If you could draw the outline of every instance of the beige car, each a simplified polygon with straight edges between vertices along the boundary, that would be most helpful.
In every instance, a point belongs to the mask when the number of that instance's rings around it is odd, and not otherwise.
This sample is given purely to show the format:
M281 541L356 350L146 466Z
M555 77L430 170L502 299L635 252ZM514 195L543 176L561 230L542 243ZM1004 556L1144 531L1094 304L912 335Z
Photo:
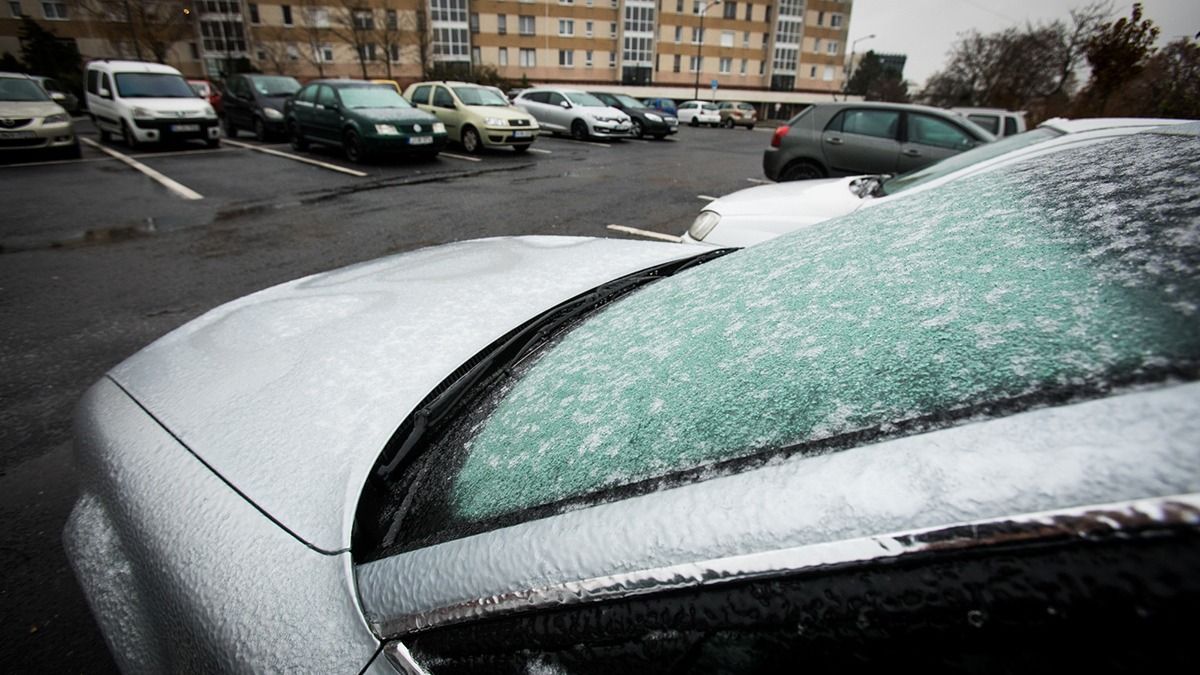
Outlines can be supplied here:
M413 105L436 116L445 126L450 139L460 143L468 153L477 153L484 148L511 147L517 154L527 151L539 134L539 125L533 116L511 105L496 88L461 82L439 82L416 82L405 91L405 96Z
M72 126L70 116L64 108L53 101L35 80L23 74L0 73L0 152L38 150L57 151L69 157L79 158L80 154L79 144Z

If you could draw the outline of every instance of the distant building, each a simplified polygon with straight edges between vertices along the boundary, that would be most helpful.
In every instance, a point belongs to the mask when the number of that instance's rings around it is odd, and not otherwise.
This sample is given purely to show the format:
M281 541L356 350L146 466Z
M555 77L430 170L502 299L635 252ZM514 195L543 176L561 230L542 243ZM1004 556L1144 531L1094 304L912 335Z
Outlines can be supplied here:
M903 80L903 71L908 57L904 54L874 52L876 56L879 60L884 71L894 71Z

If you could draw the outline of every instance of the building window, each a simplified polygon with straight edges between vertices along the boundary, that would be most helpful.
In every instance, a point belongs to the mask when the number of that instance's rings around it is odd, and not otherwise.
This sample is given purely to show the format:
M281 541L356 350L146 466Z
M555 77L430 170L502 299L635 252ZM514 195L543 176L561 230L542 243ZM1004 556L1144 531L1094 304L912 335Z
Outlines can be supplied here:
M815 38L813 45L813 52L820 52L822 43L820 38Z
M819 11L818 15L817 26L824 26L825 15L825 11Z
M307 25L319 28L326 28L330 27L329 12L327 8L307 7L304 10L304 15Z
M365 45L360 45L358 49L360 60L365 61L372 61L376 60L376 44L367 44Z
M701 57L699 56L693 55L689 57L689 72L696 72L700 70L701 64Z
M519 16L519 35L535 35L535 17L531 16Z
M469 28L471 33L479 33L480 29L479 24L479 17L478 13L470 13L469 18Z
M677 44L682 41L682 26L674 26L674 42Z
M497 32L499 35L503 35L507 34L507 15L503 14L497 15Z
M684 9L684 0L676 0L676 13L683 13Z
M727 57L721 57L719 63L719 72L722 74L727 74L731 73L732 69L732 59Z
M745 8L744 20L749 21L753 20L752 19L753 5L748 2L746 3Z
M572 68L574 64L573 60L574 50L559 50L558 55L559 67Z
M476 65L480 64L482 60L481 55L481 47L471 47L471 60L472 64Z
M723 18L728 19L737 19L737 2L727 2L724 6Z
M467 23L467 13L466 0L431 0L430 4L431 8L431 20L439 22L450 22Z
M20 2L15 0L8 3L10 9L10 13L13 18L19 18L23 15Z
M677 54L673 58L673 72L677 73L681 72L681 55Z
M750 35L751 35L749 31L745 31L743 34L743 38L742 43L743 48L750 48Z
M693 0L693 9L692 14L700 14L701 5L704 0Z
M281 5L282 18L284 26L292 26L293 22L292 9L290 5Z
M259 11L259 7L257 3L248 3L248 8L251 24L257 24L261 23Z
M286 45L286 54L289 61L298 61L300 57L298 49L293 45Z
M574 21L567 19L560 19L558 23L558 34L561 36L574 36Z
M574 4L574 0L558 0L559 4L566 5L572 5Z
M387 29L392 30L398 29L398 14L396 10L389 9L385 11L385 24Z
M839 49L839 43L836 41L830 41L827 45L826 50L828 54L837 54Z
M722 31L720 39L720 47L733 47L735 39L735 32L731 31Z
M697 27L691 27L691 44L697 44L702 42L702 36L701 29Z
M618 33L617 28L617 23L613 21L610 25L610 32L611 36L616 37Z
M593 67L593 50L586 50L585 55L585 67L589 68Z
M740 75L747 75L747 66L748 64L747 59L742 58L740 65Z
M498 65L504 67L508 66L508 49L505 47L500 47L499 52Z
M810 78L815 79L817 76L817 66L812 66L810 69Z
M594 30L594 21L585 21L585 37L592 37Z
M334 51L331 44L321 44L317 51L317 59L323 63L330 63L334 61Z
M830 19L830 26L836 28L841 27L843 23L843 16L839 14L831 14Z
M201 20L202 47L205 52L246 52L243 24L239 21Z
M372 10L355 10L352 15L353 25L356 30L374 30L374 18Z
M522 67L536 67L536 51L533 49L520 48L519 53L519 65Z
M616 53L617 52L613 51L609 53L609 63L608 67L611 69L616 67Z
M466 60L469 55L468 47L469 43L469 34L467 28L443 28L439 27L433 29L433 56L438 57L450 57L444 60Z
M47 20L66 20L69 18L67 2L41 2L44 16ZM18 12L13 16L20 16L19 7L18 2Z
M262 49L258 49L255 53L255 57L258 61L262 62L267 60L267 55L266 51Z
M822 79L825 81L832 81L834 78L835 68L832 66L825 66L823 71L823 75Z
M191 58L194 60L200 60L200 55L198 45L193 42L189 42L189 47Z

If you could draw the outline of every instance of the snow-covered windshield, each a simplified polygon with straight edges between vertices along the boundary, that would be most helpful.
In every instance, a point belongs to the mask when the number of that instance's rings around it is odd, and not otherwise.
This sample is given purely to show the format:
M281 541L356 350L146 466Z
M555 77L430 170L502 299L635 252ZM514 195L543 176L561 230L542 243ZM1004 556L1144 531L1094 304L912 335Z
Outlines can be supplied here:
M1043 156L814 226L703 265L645 287L583 321L476 409L483 410L431 449L433 474L412 493L442 533L564 508L689 471L694 481L751 458L829 452L869 441L1109 392L1123 385L1195 377L1200 347L1200 138L1182 135L1140 134Z
M346 107L351 109L368 108L412 108L411 104L392 88L384 85L364 85L362 86L339 87L338 91L342 101Z
M882 194L888 195L897 193L942 177L969 166L1063 135L1063 132L1047 127L1037 129L978 146L970 150L956 154L928 166L896 176L884 181L880 189Z

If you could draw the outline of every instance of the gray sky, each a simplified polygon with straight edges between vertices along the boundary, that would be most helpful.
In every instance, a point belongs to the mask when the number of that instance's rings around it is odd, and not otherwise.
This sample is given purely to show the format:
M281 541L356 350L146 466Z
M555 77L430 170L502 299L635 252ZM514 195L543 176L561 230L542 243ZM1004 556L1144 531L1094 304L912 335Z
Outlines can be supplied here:
M932 74L942 68L951 47L959 34L974 28L984 34L1013 26L1068 18L1069 9L1090 4L1089 0L924 0L855 0L849 34L850 42L874 33L876 38L859 41L855 51L900 52L908 55L904 76L919 87ZM1161 30L1160 44L1182 35L1194 36L1200 29L1200 0L1143 0L1144 16L1153 20ZM1113 0L1114 16L1129 16L1133 0Z

